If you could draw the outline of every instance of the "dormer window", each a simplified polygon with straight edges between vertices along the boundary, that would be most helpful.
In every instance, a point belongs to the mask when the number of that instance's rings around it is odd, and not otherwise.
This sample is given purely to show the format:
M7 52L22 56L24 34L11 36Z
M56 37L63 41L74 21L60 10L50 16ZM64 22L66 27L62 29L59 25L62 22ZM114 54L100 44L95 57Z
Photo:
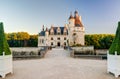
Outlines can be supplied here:
M62 34L67 35L67 30L65 26L64 31L64 33Z
M51 36L52 35L54 35L54 30L52 28L50 31Z
M57 34L60 35L61 34L61 30L58 26L57 30Z

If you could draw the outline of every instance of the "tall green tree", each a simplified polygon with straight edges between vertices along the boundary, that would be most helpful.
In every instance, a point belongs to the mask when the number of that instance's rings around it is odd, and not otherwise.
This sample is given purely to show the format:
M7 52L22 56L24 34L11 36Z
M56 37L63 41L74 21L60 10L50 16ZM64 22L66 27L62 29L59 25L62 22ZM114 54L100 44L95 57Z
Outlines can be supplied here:
M28 41L28 46L33 47L37 47L38 45L38 35L30 35L30 39Z
M111 54L115 54L115 50L119 56L120 54L120 22L118 22L118 26L116 32L116 34L111 46L110 45L109 53Z
M18 40L23 41L24 41L24 47L28 46L27 45L27 40L29 40L30 36L27 32L18 32L17 35Z
M6 37L4 32L3 23L0 23L0 55L3 55L3 52L5 52L5 55L10 55L11 53L10 48L9 50L9 46L7 42Z

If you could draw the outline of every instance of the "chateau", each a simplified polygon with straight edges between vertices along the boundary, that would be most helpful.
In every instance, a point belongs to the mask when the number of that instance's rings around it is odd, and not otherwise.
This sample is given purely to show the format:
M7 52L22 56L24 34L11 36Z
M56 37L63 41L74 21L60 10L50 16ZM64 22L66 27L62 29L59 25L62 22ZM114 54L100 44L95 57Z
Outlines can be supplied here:
M63 27L55 26L52 25L49 29L47 27L45 30L44 25L41 32L39 33L38 38L38 46L53 46L51 47L58 46L68 46L68 45L70 46L78 44L83 45L84 45L84 41L85 29L83 25L81 19L81 15L80 17L77 11L74 12L74 17L71 12L69 19L68 20L68 24L65 24Z

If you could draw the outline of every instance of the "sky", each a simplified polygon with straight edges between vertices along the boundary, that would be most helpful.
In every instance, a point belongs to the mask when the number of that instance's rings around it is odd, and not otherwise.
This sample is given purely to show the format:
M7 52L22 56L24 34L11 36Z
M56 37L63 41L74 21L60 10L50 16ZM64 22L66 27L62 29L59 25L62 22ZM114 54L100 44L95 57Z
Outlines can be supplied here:
M85 33L88 34L114 34L116 30L118 21L120 21L120 0L0 0L0 22L3 22L4 24L4 28L6 33L16 32L20 32L22 31L27 32L30 34L37 34L42 30L42 26L44 25L49 28L52 26L50 25L59 26L64 26L67 22L68 24L68 19L70 15L71 11L74 15L74 11L77 10L82 18L82 22L85 28Z

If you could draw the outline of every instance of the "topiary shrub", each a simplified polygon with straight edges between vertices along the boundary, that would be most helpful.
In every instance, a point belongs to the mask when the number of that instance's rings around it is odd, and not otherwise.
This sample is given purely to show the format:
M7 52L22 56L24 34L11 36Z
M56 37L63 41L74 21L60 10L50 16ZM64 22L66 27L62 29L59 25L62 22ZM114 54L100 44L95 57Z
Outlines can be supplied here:
M3 52L5 52L5 55L10 55L11 53L10 48L9 50L9 46L6 39L4 32L3 23L0 23L0 55L3 55Z
M120 54L120 22L118 22L118 25L115 37L109 49L109 54L115 54L115 50L119 56Z

